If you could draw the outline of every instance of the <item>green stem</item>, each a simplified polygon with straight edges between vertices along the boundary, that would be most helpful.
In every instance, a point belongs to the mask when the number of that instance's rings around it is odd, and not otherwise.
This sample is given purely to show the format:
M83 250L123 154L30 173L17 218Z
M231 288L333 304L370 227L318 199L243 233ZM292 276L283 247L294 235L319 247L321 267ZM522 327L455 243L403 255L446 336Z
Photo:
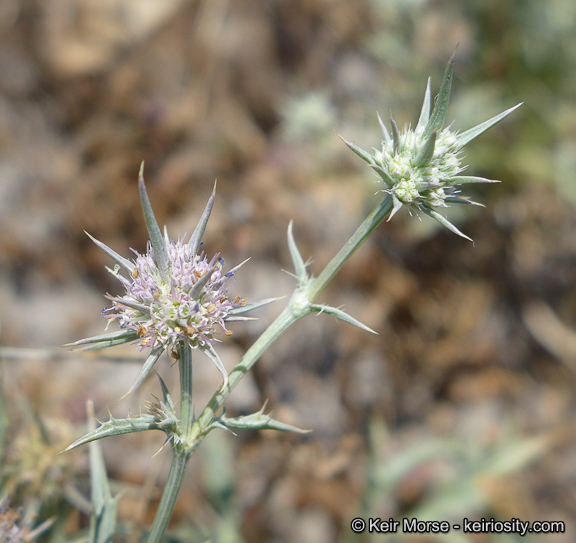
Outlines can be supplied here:
M192 385L193 381L192 360L192 347L186 347L182 341L178 346L177 351L179 358L180 388L181 395L180 418L179 430L181 439L187 440L190 436L192 427L194 422L193 407L193 400Z
M185 471L190 455L186 453L178 453L173 445L173 457L168 477L149 536L148 543L161 543L166 529L172 515L178 494L184 477Z
M181 401L179 431L179 435L172 438L179 437L181 441L171 443L173 455L170 471L150 533L148 543L160 543L171 518L184 476L186 467L193 450L183 445L190 439L194 422L192 385L193 381L192 360L192 349L180 343L177 348L179 363Z
M160 543L171 516L182 481L188 460L207 434L217 412L223 405L227 397L249 370L268 348L294 323L311 312L311 304L345 263L375 229L392 211L392 202L390 196L386 196L366 219L343 247L335 256L317 278L298 285L291 297L288 305L245 354L229 375L228 385L214 394L196 421L193 420L192 392L192 362L191 349L178 349L180 367L181 407L180 436L183 442L173 446L173 458L167 484L164 490L149 538L148 543Z
M309 292L309 300L312 303L337 273L343 265L381 223L383 220L387 218L392 210L392 199L388 194L365 220L342 248L329 263L314 281Z
M390 213L392 209L392 199L388 194L364 221L344 246L334 257L316 279L311 280L307 285L299 285L293 294L287 306L277 318L259 338L245 354L229 376L229 383L227 387L216 392L204 409L196 422L197 435L203 434L211 423L216 413L228 396L244 375L270 346L289 326L310 312L310 305L345 263L367 238ZM302 308L302 299L303 295L307 298L307 306Z

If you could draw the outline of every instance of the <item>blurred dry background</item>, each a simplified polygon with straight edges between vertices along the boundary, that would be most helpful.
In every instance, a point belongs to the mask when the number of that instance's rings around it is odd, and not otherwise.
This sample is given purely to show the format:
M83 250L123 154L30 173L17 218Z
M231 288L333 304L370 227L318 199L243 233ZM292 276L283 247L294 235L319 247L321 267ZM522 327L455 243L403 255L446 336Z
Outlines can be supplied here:
M94 399L99 419L133 413L160 388L151 379L138 398L117 402L137 374L138 348L118 348L97 357L67 352L58 345L103 331L104 293L120 291L103 267L111 262L86 238L85 230L128 257L130 247L143 251L147 237L136 190L138 166L145 159L147 186L158 219L175 237L191 231L217 177L219 194L204 242L208 252L221 251L229 267L250 256L233 290L250 300L289 294L294 284L284 235L290 218L304 258L312 257L311 270L317 274L378 201L376 180L338 138L338 132L366 149L379 144L376 110L386 119L391 110L399 124L416 121L428 75L437 91L447 59L459 43L450 119L463 130L523 100L521 110L467 147L469 173L504 181L474 195L488 207L463 216L449 209L449 215L475 242L475 246L405 212L383 225L338 275L321 299L344 309L380 333L374 337L325 316L306 318L279 340L230 398L227 414L249 414L267 399L277 418L315 431L303 437L270 433L211 434L193 460L171 527L172 541L315 543L372 540L350 534L349 523L356 515L457 521L465 517L565 521L567 534L530 536L522 541L574 542L576 510L576 186L576 4L571 0L471 0L13 0L2 0L0 7L0 275L3 402L0 420L2 492L41 520L57 511L58 521L46 541L73 540L86 525L84 497L88 495L85 452L54 456L84 431L86 398ZM109 439L103 446L115 493L122 492L118 541L138 541L140 529L149 526L170 459L159 434ZM281 300L252 323L239 323L219 351L229 369L282 308ZM195 360L198 411L220 381L214 367L199 354ZM452 533L439 539L409 537L403 541L511 542L515 537L486 534L468 538ZM166 359L158 368L172 389L176 385L176 371Z

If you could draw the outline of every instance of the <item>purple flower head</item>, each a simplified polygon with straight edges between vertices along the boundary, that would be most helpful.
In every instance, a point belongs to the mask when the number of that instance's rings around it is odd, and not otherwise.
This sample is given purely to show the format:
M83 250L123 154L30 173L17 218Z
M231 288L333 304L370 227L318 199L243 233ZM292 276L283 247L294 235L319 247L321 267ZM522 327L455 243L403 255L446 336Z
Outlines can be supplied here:
M222 374L225 386L228 380L227 372L213 346L220 331L228 336L232 333L226 326L227 321L252 319L240 315L275 300L269 299L248 306L245 299L229 295L230 280L245 261L223 274L224 261L217 252L210 260L199 248L214 203L216 186L189 241L174 241L169 238L167 232L161 233L153 213L145 188L142 167L140 172L139 189L145 219L150 238L145 255L135 251L136 260L128 260L88 234L91 239L115 261L116 267L108 270L124 285L125 293L120 296L106 296L113 304L103 311L103 316L110 322L116 320L120 326L120 330L81 340L69 345L95 349L132 342L151 349L150 353L129 393L137 389L151 371L158 359L166 349L178 358L177 350L184 348L199 349L209 357Z
M202 347L217 340L218 328L222 329L225 335L232 335L225 323L232 309L245 306L247 301L237 296L231 300L228 295L228 281L235 273L222 274L223 261L217 253L209 261L204 252L196 254L189 245L181 240L175 242L171 240L166 244L169 260L169 280L165 282L159 271L152 246L148 243L147 252L143 255L136 253L135 265L128 279L118 272L114 273L126 288L126 294L119 297L109 297L113 304L106 312L105 317L110 320L117 320L123 330L131 330L139 336L139 343L142 347L174 349L179 341L192 348Z

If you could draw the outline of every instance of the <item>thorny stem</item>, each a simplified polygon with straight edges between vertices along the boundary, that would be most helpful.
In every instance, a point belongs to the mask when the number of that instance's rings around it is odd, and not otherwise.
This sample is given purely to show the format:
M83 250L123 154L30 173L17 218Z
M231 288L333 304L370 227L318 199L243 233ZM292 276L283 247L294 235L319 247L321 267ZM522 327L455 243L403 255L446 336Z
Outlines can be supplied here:
M228 385L215 393L198 418L194 422L192 411L192 358L190 349L179 349L180 360L181 402L180 436L183 440L179 445L173 444L173 458L167 484L164 490L149 538L147 543L160 543L172 513L189 458L210 431L210 427L217 413L229 395L243 377L269 347L294 323L311 312L311 305L344 264L384 219L388 217L392 209L392 198L388 194L365 220L342 248L329 263L317 278L310 279L306 284L298 284L287 306L254 343L230 373Z

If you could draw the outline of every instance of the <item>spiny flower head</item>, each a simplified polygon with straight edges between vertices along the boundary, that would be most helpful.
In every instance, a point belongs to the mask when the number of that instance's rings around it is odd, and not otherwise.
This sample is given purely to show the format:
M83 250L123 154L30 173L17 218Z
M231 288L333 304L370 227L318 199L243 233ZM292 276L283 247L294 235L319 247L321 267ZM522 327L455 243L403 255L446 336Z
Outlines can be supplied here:
M136 254L136 259L129 277L123 276L118 268L112 272L126 288L126 295L119 297L108 296L114 304L103 312L108 319L118 321L122 329L134 331L140 338L139 345L154 349L161 346L173 350L180 341L192 348L199 348L216 341L216 324L228 335L232 335L225 325L232 309L245 306L247 302L239 297L228 299L228 280L234 276L235 269L223 274L224 261L217 253L209 261L203 252L195 253L190 245L181 241L165 240L170 264L170 279L166 282L161 276L152 246L149 242L145 255Z
M265 300L256 304L247 305L245 300L237 296L233 298L229 297L229 281L244 262L224 273L224 261L217 252L210 260L199 248L214 202L216 185L196 228L188 242L170 240L166 228L162 234L154 216L144 184L142 165L139 178L140 197L147 227L150 237L145 255L135 252L136 260L128 260L88 234L90 238L116 262L114 269L108 269L124 286L125 294L118 296L106 296L113 304L102 312L109 321L118 321L121 330L77 341L69 346L83 346L88 349L97 349L135 341L143 348L151 348L150 353L129 393L137 389L150 372L163 352L167 349L176 359L180 348L199 349L209 357L221 373L226 384L228 375L213 346L219 329L226 335L232 335L226 327L227 321L251 319L240 315L274 300Z
M373 155L345 140L346 145L371 166L385 185L384 191L391 195L393 208L388 221L402 206L407 206L410 210L421 211L429 215L453 232L470 240L434 208L448 207L448 203L456 203L482 205L459 196L461 185L471 183L494 183L499 181L478 177L458 175L467 168L461 165L461 150L469 142L514 111L520 104L467 131L460 133L444 127L450 94L455 56L453 54L447 66L437 100L432 110L431 105L430 78L428 82L419 121L414 129L409 126L400 132L394 120L391 118L391 134L378 116L383 136L381 150L375 149Z

